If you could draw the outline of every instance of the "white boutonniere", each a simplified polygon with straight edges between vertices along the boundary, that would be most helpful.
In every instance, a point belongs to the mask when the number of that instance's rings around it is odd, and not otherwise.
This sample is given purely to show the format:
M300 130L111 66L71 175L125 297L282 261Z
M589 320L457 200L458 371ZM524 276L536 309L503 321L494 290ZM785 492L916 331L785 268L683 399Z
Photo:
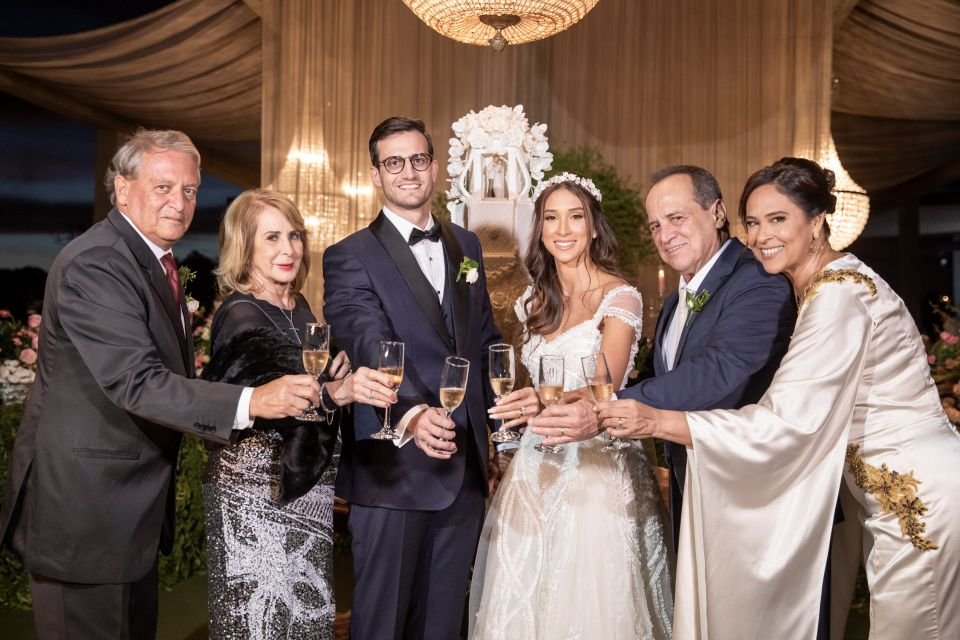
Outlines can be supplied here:
M461 263L457 275L456 282L459 282L462 276L468 284L473 284L478 280L479 276L478 268L480 263L470 258L465 257Z
M695 314L699 313L703 309L710 297L711 293L707 290L704 290L695 295L692 291L687 291L685 302L689 312L686 322L687 326L691 322Z
M196 278L196 273L192 270L185 266L180 266L178 269L178 274L182 290L183 290L186 301L186 303L189 313L194 314L200 309L199 301L192 297L187 290L187 285Z

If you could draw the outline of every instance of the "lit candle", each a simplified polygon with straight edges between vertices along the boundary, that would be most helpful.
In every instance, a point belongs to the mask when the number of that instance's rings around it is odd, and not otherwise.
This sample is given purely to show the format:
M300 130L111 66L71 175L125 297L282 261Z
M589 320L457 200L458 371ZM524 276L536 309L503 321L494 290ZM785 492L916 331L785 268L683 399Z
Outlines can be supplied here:
M665 277L664 270L662 267L658 269L658 295L661 299L664 295L664 279Z

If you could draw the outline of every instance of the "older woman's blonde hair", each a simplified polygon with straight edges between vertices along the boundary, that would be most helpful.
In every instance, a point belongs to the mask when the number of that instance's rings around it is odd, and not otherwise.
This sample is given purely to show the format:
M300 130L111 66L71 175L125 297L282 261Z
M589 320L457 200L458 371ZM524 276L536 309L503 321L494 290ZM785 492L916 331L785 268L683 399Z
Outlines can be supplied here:
M215 271L221 296L225 297L235 291L248 294L252 292L251 271L258 215L268 206L277 209L300 235L303 243L303 252L299 269L291 285L291 292L300 292L309 273L310 254L306 227L302 217L293 202L279 192L265 189L250 189L240 194L229 206L221 222L219 233L219 266Z

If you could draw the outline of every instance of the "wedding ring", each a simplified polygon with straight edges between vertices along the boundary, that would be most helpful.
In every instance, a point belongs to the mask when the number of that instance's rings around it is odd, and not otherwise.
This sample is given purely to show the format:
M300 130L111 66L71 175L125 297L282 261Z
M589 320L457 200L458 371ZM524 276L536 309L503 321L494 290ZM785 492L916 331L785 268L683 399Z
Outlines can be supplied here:
M560 437L565 437L565 431L562 427L560 430Z
M622 417L621 416L618 420L618 428L623 428L623 423L624 421Z
M525 407L523 406L521 406L519 410L519 413L520 417L524 417L525 415Z
M368 390L366 396L367 394L368 399L372 401L373 400L373 396L372 391Z

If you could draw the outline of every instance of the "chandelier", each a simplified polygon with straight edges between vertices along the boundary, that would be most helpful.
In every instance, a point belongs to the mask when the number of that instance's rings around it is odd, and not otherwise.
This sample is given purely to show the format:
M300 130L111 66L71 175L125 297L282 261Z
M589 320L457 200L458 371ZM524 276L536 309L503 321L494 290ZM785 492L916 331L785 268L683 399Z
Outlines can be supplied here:
M870 210L870 200L866 191L856 183L842 165L840 161L832 135L827 146L821 156L820 165L834 172L836 181L833 192L837 199L835 213L826 215L830 230L829 242L833 249L839 251L845 248L855 241L866 225Z
M428 26L440 34L463 43L483 46L489 44L495 51L502 51L507 44L518 44L540 40L565 30L583 18L596 4L598 0L403 0L413 13Z

